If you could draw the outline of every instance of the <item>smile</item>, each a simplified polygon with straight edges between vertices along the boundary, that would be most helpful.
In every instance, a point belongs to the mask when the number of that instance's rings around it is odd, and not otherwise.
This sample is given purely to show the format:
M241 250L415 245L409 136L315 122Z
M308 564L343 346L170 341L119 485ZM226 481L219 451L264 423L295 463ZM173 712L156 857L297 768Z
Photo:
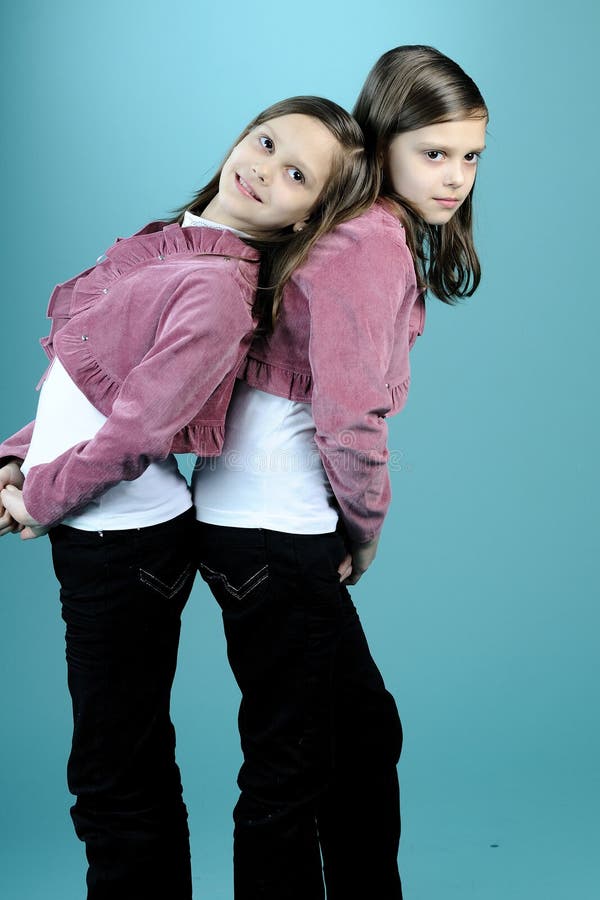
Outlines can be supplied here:
M261 199L254 191L251 187L240 175L236 173L235 176L236 185L241 193L258 202L262 203Z

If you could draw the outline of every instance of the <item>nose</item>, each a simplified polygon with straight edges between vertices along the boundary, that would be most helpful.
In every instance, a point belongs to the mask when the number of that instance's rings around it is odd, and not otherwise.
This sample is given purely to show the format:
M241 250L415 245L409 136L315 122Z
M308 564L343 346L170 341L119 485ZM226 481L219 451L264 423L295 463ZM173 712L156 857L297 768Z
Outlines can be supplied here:
M252 164L251 169L253 173L259 181L263 184L267 184L269 180L270 176L268 163L263 160L259 160Z
M462 158L455 160L448 160L444 175L444 184L449 187L454 187L454 188L462 186L465 180L465 176L463 168L463 163Z

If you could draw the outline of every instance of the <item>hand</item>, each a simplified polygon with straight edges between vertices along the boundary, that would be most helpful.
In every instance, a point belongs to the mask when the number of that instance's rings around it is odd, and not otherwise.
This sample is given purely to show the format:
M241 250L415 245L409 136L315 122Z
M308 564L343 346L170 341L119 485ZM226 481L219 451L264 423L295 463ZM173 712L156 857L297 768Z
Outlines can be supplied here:
M375 558L379 541L379 535L367 543L357 544L351 544L351 573L342 581L346 585L355 585L359 580L371 564ZM341 565L342 566L347 562L348 556Z
M14 460L0 467L0 491L9 485L12 485L19 489L23 487L24 477L21 472L20 464ZM23 528L4 507L0 504L0 537L10 533L19 532Z
M26 526L28 527L19 526L21 530L20 534L21 540L31 540L46 535L50 530L50 526L43 526L40 525L36 526Z
M6 514L10 515L17 524L17 527L11 530L21 531L21 538L24 540L32 539L47 533L49 529L43 526L30 516L25 506L23 499L22 491L13 485L9 484L0 492L0 499Z
M0 490L4 489L7 485L13 485L19 489L22 488L24 481L24 476L21 471L21 467L19 463L13 460L0 467Z
M338 571L341 582L346 582L346 579L351 575L352 571L352 558L351 554L347 554L338 567Z

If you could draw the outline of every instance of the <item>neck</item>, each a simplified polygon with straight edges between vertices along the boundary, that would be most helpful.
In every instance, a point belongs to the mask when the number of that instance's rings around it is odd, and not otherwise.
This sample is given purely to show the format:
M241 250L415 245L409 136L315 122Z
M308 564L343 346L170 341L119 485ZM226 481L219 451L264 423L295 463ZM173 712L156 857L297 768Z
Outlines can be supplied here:
M218 193L202 211L197 214L206 219L217 224L233 229L242 233L249 237L257 237L257 235L252 233L252 229L247 227L246 223L232 220L230 216L223 212L219 200Z

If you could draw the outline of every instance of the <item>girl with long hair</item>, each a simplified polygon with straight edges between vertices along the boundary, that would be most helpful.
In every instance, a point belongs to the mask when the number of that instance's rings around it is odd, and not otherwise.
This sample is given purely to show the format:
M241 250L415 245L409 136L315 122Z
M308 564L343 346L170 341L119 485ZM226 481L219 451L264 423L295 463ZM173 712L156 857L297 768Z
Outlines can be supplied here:
M50 530L54 566L61 588L69 687L73 703L74 731L68 767L68 786L76 798L71 815L79 838L86 843L88 900L189 900L192 894L188 829L169 707L179 639L180 617L193 582L194 515L188 486L178 471L174 451L216 456L222 449L225 414L238 369L257 325L270 325L285 283L322 233L370 205L374 183L359 127L341 107L317 97L298 97L275 104L255 118L242 133L216 176L172 222L155 222L109 248L96 265L56 288L50 301L51 333L43 344L52 362L41 391L36 421L0 445L2 501L0 534L19 529L25 538Z
M234 811L235 900L322 900L325 886L328 900L400 900L402 893L397 861L400 824L397 770L403 734L396 706L374 662L346 586L356 583L373 559L390 499L386 416L399 412L406 400L410 380L409 349L423 329L426 292L448 303L475 292L481 273L472 238L472 198L478 161L484 146L488 112L478 87L455 62L429 46L404 46L385 53L369 74L354 109L380 173L379 200L372 208L322 238L288 284L273 333L256 337L244 363L228 415L224 454L215 461L200 460L192 482L198 521L197 557L200 570L222 609L229 660L242 693L239 724L244 759L238 778L241 793Z

